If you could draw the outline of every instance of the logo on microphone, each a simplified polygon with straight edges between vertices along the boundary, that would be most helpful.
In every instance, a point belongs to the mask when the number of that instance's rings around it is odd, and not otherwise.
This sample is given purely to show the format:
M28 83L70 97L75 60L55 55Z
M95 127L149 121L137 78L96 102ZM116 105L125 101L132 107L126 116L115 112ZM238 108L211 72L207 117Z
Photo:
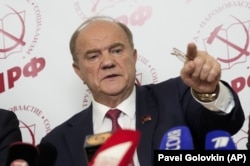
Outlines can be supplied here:
M237 149L235 144L232 138L231 137L230 133L226 132L228 131L219 130L215 130L207 133L205 144L205 149L208 150L227 150L225 149L231 150L235 150Z
M99 134L86 136L86 142L85 140L86 145L84 146L93 146L103 144L112 134L109 132L105 133L101 133Z
M139 142L140 138L140 132L135 130L117 130L119 131L114 132L112 136L99 148L98 149L94 154L89 163L90 166L94 166L113 165L118 165L122 166L122 165L126 166L132 163L133 157L134 154Z
M176 126L167 131L164 135L161 141L160 148L158 149L163 150L192 150L193 148L193 142L191 133L188 127L186 126Z
M228 138L230 137L218 137L213 139L210 141L214 142L214 147L215 149L220 148L226 147L228 144L230 139Z
M181 141L180 136L181 138L181 129L177 129L177 130L170 131L167 136L168 136L168 138L166 144L166 149L175 150L180 150L180 145Z

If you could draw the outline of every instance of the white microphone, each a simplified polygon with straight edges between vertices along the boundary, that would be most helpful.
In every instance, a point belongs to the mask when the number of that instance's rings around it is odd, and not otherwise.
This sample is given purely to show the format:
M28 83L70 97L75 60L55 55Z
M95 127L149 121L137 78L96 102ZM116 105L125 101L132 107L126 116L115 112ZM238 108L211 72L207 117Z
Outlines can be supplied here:
M140 132L136 130L119 130L115 132L100 146L100 147L96 152L91 159L89 163L89 166L128 166L133 160L133 156L134 154L140 139Z
M176 126L167 131L164 135L161 141L160 148L158 149L163 150L190 150L194 149L193 146L193 142L191 133L188 127L186 126Z

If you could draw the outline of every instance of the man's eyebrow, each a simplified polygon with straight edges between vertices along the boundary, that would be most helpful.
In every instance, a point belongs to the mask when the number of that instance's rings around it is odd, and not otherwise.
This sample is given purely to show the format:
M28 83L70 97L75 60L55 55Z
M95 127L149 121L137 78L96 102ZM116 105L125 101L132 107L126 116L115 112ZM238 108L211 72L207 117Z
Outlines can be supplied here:
M87 55L92 53L101 52L101 49L89 49L91 50L87 50L86 53L85 51L83 55Z
M122 43L115 43L111 45L110 44L109 48L114 48L115 47L122 46L123 48L124 44Z
M111 49L115 47L121 46L124 47L124 44L120 43L115 43L113 44L112 44L106 47L99 49L97 49L93 48L95 49L90 49L85 52L84 55L91 54L92 53L101 52L103 50L107 49Z

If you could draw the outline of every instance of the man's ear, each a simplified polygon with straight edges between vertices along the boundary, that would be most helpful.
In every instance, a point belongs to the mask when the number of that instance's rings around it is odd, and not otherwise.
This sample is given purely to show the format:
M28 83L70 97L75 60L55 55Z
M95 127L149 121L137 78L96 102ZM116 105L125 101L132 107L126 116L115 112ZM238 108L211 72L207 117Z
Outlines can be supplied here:
M136 63L137 59L137 51L138 50L134 49L133 54L133 55Z
M76 65L75 61L73 64L72 62L72 66L76 74L81 78L80 72L80 68L79 67L77 63Z

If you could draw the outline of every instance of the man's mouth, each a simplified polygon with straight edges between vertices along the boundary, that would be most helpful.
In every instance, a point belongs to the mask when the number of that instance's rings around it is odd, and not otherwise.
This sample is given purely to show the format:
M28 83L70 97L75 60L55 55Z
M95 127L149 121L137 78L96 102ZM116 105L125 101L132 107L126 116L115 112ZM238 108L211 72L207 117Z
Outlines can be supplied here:
M120 75L114 74L110 74L112 75L105 76L104 79L108 79L117 77L118 76Z

